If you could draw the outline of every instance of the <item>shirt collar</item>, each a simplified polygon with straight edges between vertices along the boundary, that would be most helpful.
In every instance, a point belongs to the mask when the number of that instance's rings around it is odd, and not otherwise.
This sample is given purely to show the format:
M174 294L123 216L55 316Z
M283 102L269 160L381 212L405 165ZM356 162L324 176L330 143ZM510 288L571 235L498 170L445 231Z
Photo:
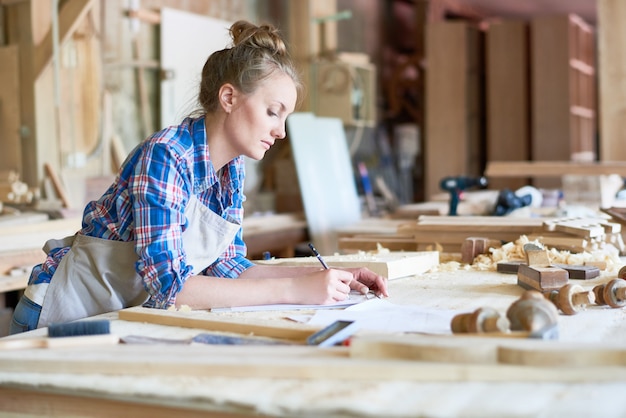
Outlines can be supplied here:
M198 194L220 182L219 176L222 175L221 184L225 186L224 190L231 193L241 188L239 172L241 171L244 163L243 156L239 156L228 162L221 171L221 173L216 172L212 163L209 150L205 126L205 116L194 119L188 118L189 130L191 134L193 146L193 169L194 179L193 190L194 194Z

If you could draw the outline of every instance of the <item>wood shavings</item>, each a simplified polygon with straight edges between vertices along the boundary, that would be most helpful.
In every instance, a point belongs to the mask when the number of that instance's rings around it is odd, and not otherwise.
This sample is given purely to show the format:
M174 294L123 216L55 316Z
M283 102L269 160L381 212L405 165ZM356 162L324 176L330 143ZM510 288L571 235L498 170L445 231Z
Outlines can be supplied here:
M586 262L591 262L598 261L605 262L607 266L607 271L611 271L621 265L622 263L619 257L619 250L611 245L605 245L600 249L578 253L550 248L547 249L549 258L551 263L556 264L583 265ZM526 257L523 249L524 245L530 243L542 245L538 240L530 241L527 236L523 235L517 241L507 243L499 248L491 248L489 254L481 254L477 256L471 266L472 269L486 271L496 271L497 267L497 263L522 260L525 261Z

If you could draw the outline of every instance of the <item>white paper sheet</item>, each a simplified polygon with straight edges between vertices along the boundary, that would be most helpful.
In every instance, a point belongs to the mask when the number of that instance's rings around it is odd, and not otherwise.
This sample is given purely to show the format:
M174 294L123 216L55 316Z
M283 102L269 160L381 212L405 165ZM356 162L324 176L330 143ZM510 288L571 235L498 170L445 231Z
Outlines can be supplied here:
M306 322L311 325L323 327L328 325L337 320L357 321L359 330L392 332L408 332L442 334L451 334L450 326L453 316L461 312L450 310L438 310L411 305L397 305L383 299L372 299L341 310L334 310L316 311L312 318L292 316L290 319Z

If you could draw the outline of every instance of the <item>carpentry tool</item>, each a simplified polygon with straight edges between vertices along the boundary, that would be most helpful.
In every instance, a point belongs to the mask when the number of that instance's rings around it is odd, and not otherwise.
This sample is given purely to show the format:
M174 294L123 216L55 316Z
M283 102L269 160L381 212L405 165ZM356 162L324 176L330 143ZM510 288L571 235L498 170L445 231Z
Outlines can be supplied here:
M610 281L608 283L596 286L592 290L598 305L608 305L613 308L620 308L626 306L626 281L622 278L618 278Z
M557 290L568 283L569 277L568 272L564 269L551 266L547 251L543 248L531 243L524 244L524 250L528 263L519 265L517 279L517 284L521 287L528 290L536 290L540 292L547 292L553 290Z
M183 345L198 344L225 345L290 345L294 344L292 341L260 337L244 337L206 333L201 333L191 338L183 339L175 339L161 338L138 335L128 335L120 338L120 342L126 344L149 344Z
M527 264L522 260L510 260L512 261L500 262L496 263L496 271L500 273L509 274L517 274L519 270L519 266L522 264Z
M119 339L117 336L110 334L109 320L92 320L90 321L84 321L55 324L51 325L48 329L47 337L19 338L11 338L0 340L0 349L14 349L47 348L72 347L118 344Z
M509 328L509 322L507 318L502 316L497 310L489 307L478 308L478 309L471 313L464 313L456 315L452 318L451 327L453 333L472 333L495 332L506 332Z
M458 204L460 200L462 192L467 189L476 187L485 188L487 185L487 178L483 176L481 177L458 176L454 177L446 177L441 180L440 185L441 189L450 193L449 216L456 216Z
M558 339L558 311L554 304L547 300L540 292L533 290L527 290L522 294L520 298L511 305L507 310L506 315L510 323L510 329L513 331L526 331L532 334L544 335L544 339Z
M531 205L532 201L532 195L530 194L519 196L514 192L509 189L504 189L499 192L493 214L496 216L503 216L508 214L516 209L527 206Z
M556 263L558 264L552 264L553 267L562 268L568 272L569 279L580 280L589 280L598 277L600 274L600 270L597 266L591 265L574 265L562 264Z
M572 284L568 284L557 290L553 290L549 292L545 293L545 297L549 300L554 303L557 308L567 315L573 315L584 309L589 305L593 304L596 299L593 291L585 291L580 285Z
M600 269L595 265L588 264L580 265L574 265L555 263L557 264L551 264L552 267L560 268L567 271L569 279L578 280L589 280L598 277L600 274ZM517 274L519 270L519 266L526 263L521 260L514 260L510 261L497 263L497 267L496 268L498 272L506 274Z
M502 315L493 308L479 308L471 313L464 313L456 315L452 318L451 326L453 334L461 334L472 336L499 338L534 338L548 340L558 339L558 329L557 320L552 318L546 322L539 309L540 316L536 316L537 312L532 312L539 303L527 301L533 297L525 297L514 303L515 307L506 314L516 321L515 330L511 330L509 318Z

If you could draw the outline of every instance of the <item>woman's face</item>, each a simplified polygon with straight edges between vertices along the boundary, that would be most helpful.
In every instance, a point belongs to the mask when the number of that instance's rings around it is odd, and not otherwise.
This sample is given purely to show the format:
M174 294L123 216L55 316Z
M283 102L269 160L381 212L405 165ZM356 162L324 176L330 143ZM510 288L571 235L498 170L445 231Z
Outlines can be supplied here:
M261 84L252 94L246 95L239 94L231 112L228 116L226 122L231 133L230 143L238 155L243 155L256 160L260 160L274 143L278 139L284 138L286 134L285 124L287 116L294 111L297 99L297 92L293 80L287 75L283 73L276 73Z

